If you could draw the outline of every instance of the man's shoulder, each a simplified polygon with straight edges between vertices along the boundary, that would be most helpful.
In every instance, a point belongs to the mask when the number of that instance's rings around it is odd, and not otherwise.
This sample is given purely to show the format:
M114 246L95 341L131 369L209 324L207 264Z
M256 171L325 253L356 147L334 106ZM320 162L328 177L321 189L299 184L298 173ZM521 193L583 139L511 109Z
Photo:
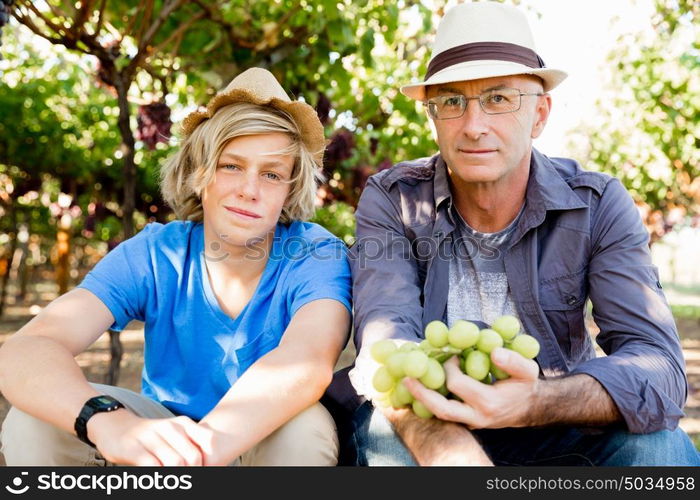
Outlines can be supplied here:
M421 182L432 181L435 174L436 162L440 155L438 155L400 162L385 170L371 176L372 181L379 183L384 189L388 191L398 182L402 182L415 185Z
M586 170L575 160L569 158L555 157L544 157L549 163L560 177L573 189L584 188L593 189L600 197L609 183L613 178L611 175L596 171Z

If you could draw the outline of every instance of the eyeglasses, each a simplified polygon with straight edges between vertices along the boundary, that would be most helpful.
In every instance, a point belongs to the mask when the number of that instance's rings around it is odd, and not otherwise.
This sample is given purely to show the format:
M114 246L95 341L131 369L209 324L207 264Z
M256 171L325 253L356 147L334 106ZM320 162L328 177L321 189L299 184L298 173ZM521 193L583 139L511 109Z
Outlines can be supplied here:
M423 102L423 105L427 107L429 115L436 120L452 119L461 117L465 112L467 107L468 101L478 99L481 107L484 112L491 115L498 114L502 114L514 112L521 108L521 96L542 96L546 93L522 93L519 89L509 88L501 88L483 92L477 96L451 95L440 95Z

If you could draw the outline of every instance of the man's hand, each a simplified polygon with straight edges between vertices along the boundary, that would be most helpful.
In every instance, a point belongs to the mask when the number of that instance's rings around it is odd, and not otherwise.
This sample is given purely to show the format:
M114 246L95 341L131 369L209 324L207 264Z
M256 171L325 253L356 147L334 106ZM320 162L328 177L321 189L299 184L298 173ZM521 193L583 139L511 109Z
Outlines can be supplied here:
M213 455L214 432L199 425L185 415L173 418L154 419L142 418L124 409L112 412L96 414L88 423L89 436L105 459L113 463L123 465L160 466L195 466L207 464L207 456Z
M415 379L405 379L404 383L414 396L426 405L438 419L461 423L472 429L535 426L529 417L529 411L536 400L540 382L538 378L539 370L537 363L523 357L517 353L503 348L495 348L491 354L491 359L500 368L511 376L507 379L498 381L492 385L485 384L473 379L460 370L458 359L454 357L445 363L447 389L462 400L448 399L435 391L428 389Z

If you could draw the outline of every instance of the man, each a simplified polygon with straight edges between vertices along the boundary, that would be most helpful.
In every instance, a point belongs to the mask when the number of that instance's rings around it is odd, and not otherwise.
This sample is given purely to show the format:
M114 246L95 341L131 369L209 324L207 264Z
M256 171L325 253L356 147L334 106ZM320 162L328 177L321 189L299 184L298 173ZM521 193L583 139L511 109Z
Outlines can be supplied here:
M532 148L532 140L543 132L553 101L548 93L567 76L564 72L547 68L536 52L526 17L514 7L481 1L450 8L439 25L425 82L401 87L404 95L423 102L434 127L439 155L399 164L370 178L357 209L357 243L352 250L357 360L350 374L352 385L366 400L354 414L353 430L357 464L590 465L700 465L698 454L686 434L677 427L688 392L683 357L673 319L650 258L647 233L632 201L618 180L604 174L584 171L573 160L549 158ZM426 324L437 319L452 324L460 318L488 324L502 314L517 314L526 332L538 339L542 349L534 362L503 348L493 350L492 362L511 376L488 386L463 375L455 358L446 363L447 388L462 400L448 399L409 378L404 384L437 418L422 420L406 409L374 408L370 380L376 366L369 356L369 346L384 337L420 342ZM596 340L608 356L596 357L583 320L588 297L600 332Z

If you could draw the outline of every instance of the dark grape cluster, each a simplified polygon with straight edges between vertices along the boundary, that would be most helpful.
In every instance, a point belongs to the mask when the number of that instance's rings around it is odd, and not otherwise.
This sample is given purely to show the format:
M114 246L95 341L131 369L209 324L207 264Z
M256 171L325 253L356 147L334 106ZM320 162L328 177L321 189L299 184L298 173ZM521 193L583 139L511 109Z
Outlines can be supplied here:
M9 22L10 14L10 8L14 2L14 0L0 0L0 47L2 44L2 28ZM0 56L1 59L1 53Z
M164 102L155 102L150 104L140 106L137 117L137 123L138 129L137 138L145 143L149 149L153 150L158 142L168 142L171 134L171 127L172 125L170 108Z

